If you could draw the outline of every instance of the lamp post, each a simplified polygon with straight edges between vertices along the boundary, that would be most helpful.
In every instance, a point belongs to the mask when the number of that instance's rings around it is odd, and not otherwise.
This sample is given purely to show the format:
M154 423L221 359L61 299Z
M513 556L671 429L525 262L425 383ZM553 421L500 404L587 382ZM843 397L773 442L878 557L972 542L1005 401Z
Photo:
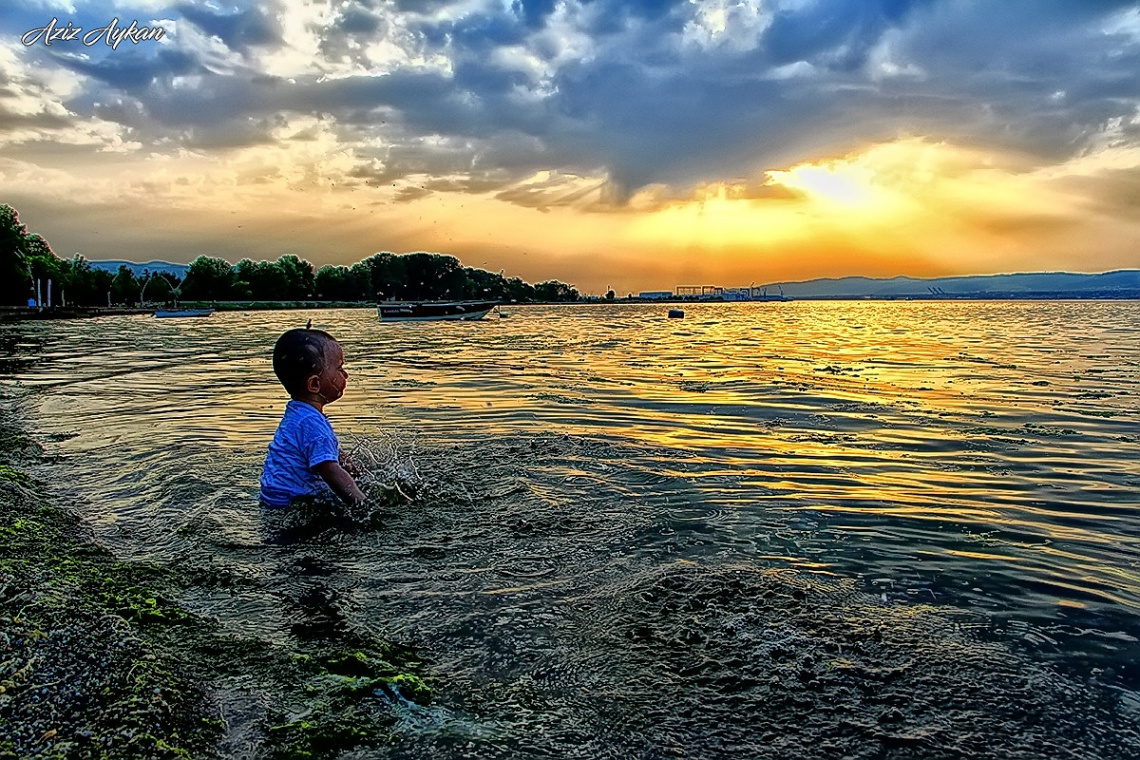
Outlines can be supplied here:
M18 259L24 266L29 278L29 285L32 292L29 296L28 301L28 307L33 308L38 307L39 303L34 293L36 284L36 279L30 265L23 256L18 253L16 255Z

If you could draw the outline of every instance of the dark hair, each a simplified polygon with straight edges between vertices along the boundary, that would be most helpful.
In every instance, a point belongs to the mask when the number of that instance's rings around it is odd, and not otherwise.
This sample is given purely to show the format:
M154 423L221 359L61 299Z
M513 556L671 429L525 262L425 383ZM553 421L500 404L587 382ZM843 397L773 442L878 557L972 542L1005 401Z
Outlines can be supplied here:
M305 391L308 378L324 370L326 347L331 343L336 343L335 338L323 330L299 328L289 330L280 336L274 347L272 361L275 374L292 397Z

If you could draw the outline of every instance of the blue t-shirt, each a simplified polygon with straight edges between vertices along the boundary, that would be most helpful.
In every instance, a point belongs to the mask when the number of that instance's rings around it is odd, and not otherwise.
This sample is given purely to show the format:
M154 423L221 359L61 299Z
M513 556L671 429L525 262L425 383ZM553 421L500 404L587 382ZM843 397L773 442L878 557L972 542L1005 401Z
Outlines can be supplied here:
M260 500L269 507L286 507L295 498L303 496L316 496L331 493L329 486L313 469L319 463L339 460L339 443L328 419L312 405L292 399L287 405L283 418L270 445L260 483Z

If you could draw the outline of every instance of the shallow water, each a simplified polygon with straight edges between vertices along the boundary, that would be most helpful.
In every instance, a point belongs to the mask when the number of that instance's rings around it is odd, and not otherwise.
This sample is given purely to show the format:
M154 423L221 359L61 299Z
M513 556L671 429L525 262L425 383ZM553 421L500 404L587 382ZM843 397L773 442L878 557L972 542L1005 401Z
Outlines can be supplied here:
M993 751L1030 757L1045 746L1126 758L1136 747L1140 645L1140 302L790 302L686 305L684 320L667 320L665 305L513 307L509 318L466 323L378 324L373 310L219 313L201 321L124 317L0 326L5 396L19 398L48 449L61 459L45 471L73 495L99 538L122 556L220 569L240 582L197 590L185 603L244 634L280 642L354 627L419 646L442 684L434 706L397 708L401 741L378 756L717 757L881 756L891 748L920 746L937 757ZM277 334L310 319L342 340L350 379L345 397L327 409L344 447L376 452L419 487L410 502L394 494L370 529L326 533L289 544L270 544L255 500L261 463L285 401L267 360ZM1014 703L1046 734L1003 728ZM894 716L883 692L893 690L908 712Z

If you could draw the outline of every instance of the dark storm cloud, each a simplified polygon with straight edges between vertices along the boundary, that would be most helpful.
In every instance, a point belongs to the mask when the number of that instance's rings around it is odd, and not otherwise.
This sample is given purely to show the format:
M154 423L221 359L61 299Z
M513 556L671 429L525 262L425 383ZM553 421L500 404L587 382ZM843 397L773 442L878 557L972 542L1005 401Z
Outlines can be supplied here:
M283 43L281 23L277 14L282 12L280 8L265 9L253 8L230 14L213 13L199 5L185 3L177 6L178 13L203 31L222 40L230 49L244 53L252 46L277 47Z
M913 94L940 97L943 101L939 113L957 116L958 126L948 136L989 141L1050 158L1060 158L1080 150L1110 120L1135 114L1140 92L1140 45L1126 36L1105 34L1103 12L1137 4L1106 2L1083 4L1058 4L1046 15L1036 2L1012 2L989 6L984 14L951 13L935 8L924 24L909 30L899 47L904 56L919 63L926 75L921 82L897 82L884 93L906 99Z
M556 0L516 0L512 5L512 9L521 16L528 28L540 28L545 25L547 17L555 10Z
M584 0L583 5L589 7L595 14L588 29L591 33L604 35L627 29L633 21L657 21L668 18L677 7L687 4L688 0Z
M428 14L453 4L453 0L395 0L395 6L398 11L409 12L420 14Z
M841 0L810 5L799 11L777 13L772 24L763 36L763 47L770 62L777 65L799 61L817 61L837 70L852 71L864 65L869 51L879 40L884 31L904 22L909 12L917 6L930 5L933 0L882 0L878 2L865 0Z
M57 55L55 59L58 63L71 70L91 77L112 88L135 94L139 93L157 81L169 81L171 77L186 75L199 70L199 63L195 56L187 52L169 48L162 48L155 55L134 49L128 50L93 61L84 56L72 55Z
M381 17L363 4L353 3L343 9L335 25L340 31L349 34L359 34L364 35L373 34L381 30L383 21Z
M339 9L337 16L322 30L319 49L325 60L333 62L350 61L366 68L372 64L364 48L365 43L385 38L390 27L383 15L372 7L371 3L359 2L349 2Z
M516 202L533 205L559 199L557 188L512 192L510 183L544 169L561 176L607 176L621 195L655 183L689 188L716 179L753 181L766 169L833 155L906 134L1011 148L1046 161L1079 154L1114 127L1118 139L1136 141L1136 111L1140 96L1140 30L1105 31L1113 14L1138 8L1135 2L1042 3L1038 2L966 3L925 0L822 0L800 3L763 2L750 22L742 6L727 3L723 29L704 19L718 4L668 0L528 0L478 5L440 0L357 0L336 3L319 31L318 48L327 63L349 62L357 68L326 78L321 70L284 78L259 71L256 52L283 46L284 3L227 13L185 3L177 8L182 18L245 57L223 75L203 65L196 53L174 43L92 61L73 56L55 61L89 77L88 90L67 102L80 117L95 113L133 127L133 140L205 146L245 145L270 139L276 125L294 114L321 116L352 144L362 160L359 180L389 183L407 175L439 173L471 176L470 188L491 188ZM379 67L367 59L370 43L408 46L413 62ZM197 81L174 87L172 79L189 75Z

